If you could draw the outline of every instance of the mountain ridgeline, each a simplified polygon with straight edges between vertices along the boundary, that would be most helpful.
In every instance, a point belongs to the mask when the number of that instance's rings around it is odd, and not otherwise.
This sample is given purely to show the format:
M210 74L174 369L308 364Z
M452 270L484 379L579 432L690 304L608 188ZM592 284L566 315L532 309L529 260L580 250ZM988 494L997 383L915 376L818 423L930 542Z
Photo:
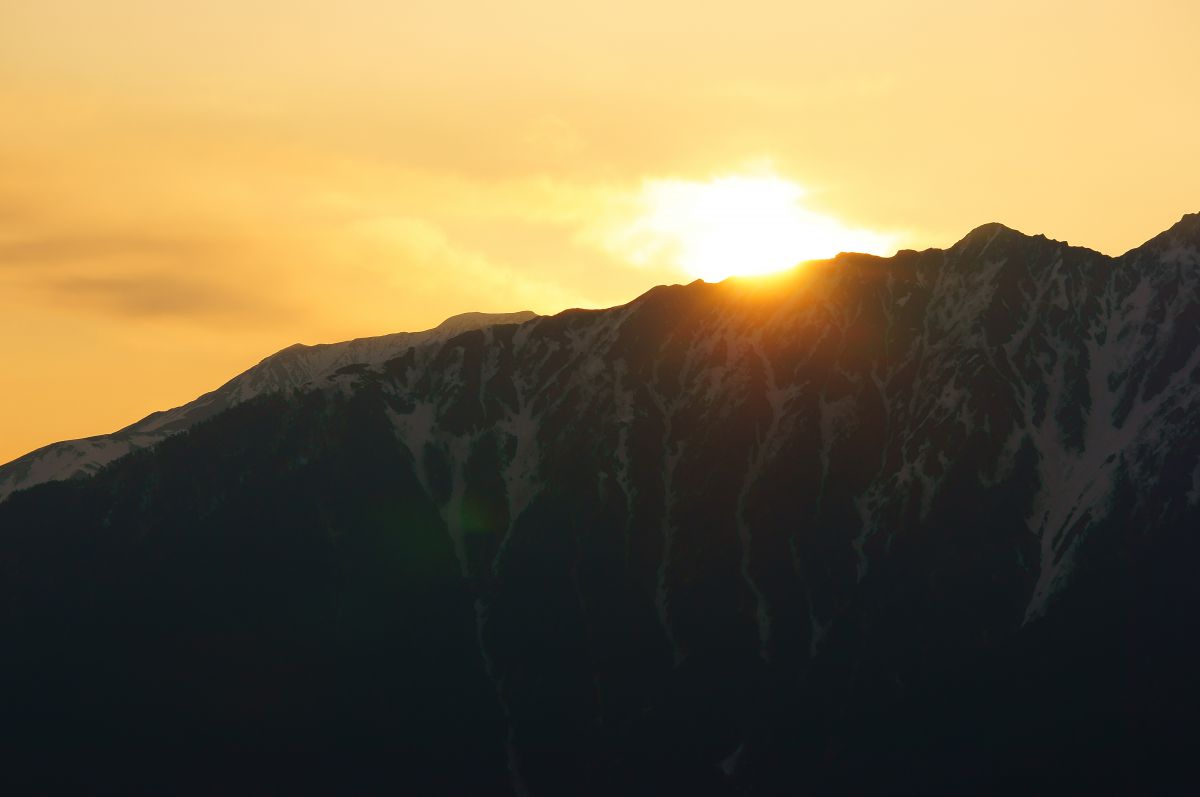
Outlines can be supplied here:
M366 365L378 365L418 344L445 340L467 331L499 323L520 323L536 317L531 311L500 314L466 313L451 317L435 328L419 332L403 332L330 344L311 346L296 344L270 356L220 387L182 406L154 413L114 433L60 442L45 446L0 467L0 502L12 492L46 482L91 475L107 464L133 451L154 446L171 435L256 396L318 385L337 379L341 370Z
M319 380L255 395L84 477L18 490L0 504L5 739L24 764L10 771L44 785L71 781L153 791L488 795L725 795L1137 791L1187 782L1198 700L1200 516L1200 215L1190 217L1119 259L991 223L946 250L839 256L773 279L656 288L623 307L496 324L402 347L393 358L344 364Z

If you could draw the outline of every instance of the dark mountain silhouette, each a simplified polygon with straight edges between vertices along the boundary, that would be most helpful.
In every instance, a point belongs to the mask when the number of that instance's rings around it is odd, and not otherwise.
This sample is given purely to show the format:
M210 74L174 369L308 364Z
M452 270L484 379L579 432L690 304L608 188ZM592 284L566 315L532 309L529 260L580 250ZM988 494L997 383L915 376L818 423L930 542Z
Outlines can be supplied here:
M1197 701L1200 483L1200 217L1193 216L1118 259L991 223L946 250L839 256L772 280L658 287L625 306L486 327L412 346L383 363L342 366L336 378L254 397L83 478L22 489L0 504L5 703L0 712L16 775L43 785L105 785L119 790L511 795L1143 792L1187 785Z

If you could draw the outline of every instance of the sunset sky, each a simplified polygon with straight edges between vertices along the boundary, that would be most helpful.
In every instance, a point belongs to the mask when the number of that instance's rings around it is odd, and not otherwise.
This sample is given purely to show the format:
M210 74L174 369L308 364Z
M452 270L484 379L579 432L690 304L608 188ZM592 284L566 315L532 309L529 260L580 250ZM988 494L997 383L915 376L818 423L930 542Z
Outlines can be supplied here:
M947 245L988 220L1119 255L1200 208L1200 4L1184 0L1134 2L742 2L384 1L0 0L0 463L55 440L112 431L155 410L184 403L282 347L432 327L446 316L470 310L551 312L624 303L654 285L770 268L844 246L882 252Z

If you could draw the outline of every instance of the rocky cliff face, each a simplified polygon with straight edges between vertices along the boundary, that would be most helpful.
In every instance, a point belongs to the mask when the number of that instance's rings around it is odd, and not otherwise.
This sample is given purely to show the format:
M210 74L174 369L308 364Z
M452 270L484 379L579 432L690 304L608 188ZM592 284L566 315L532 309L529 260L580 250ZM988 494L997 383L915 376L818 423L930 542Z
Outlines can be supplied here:
M1120 259L986 224L946 251L902 252L888 259L848 254L770 281L658 287L626 306L493 326L409 347L387 362L347 367L312 391L253 399L82 481L18 492L0 507L0 552L14 638L29 640L6 666L32 687L11 713L38 751L65 716L77 754L104 748L103 762L126 777L126 746L159 745L176 765L203 749L248 778L464 794L740 794L1047 789L1060 785L1138 788L1172 781L1194 709L1196 562L1200 501L1200 217L1193 216ZM177 766L136 776L170 784ZM284 763L298 749L320 752L299 765ZM242 784L215 770L212 785Z

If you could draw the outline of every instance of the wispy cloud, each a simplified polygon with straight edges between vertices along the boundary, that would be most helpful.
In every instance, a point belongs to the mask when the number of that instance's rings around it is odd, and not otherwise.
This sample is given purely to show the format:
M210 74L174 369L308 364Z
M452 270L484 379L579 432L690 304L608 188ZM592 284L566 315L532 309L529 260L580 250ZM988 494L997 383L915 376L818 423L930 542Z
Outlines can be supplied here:
M134 276L80 276L47 280L40 283L37 288L47 301L61 308L132 319L147 318L228 318L233 315L243 322L256 318L261 324L277 315L277 309L257 296L239 294L227 287L190 279L185 275L165 273Z
M68 233L60 235L46 235L33 237L9 238L0 237L0 269L38 268L46 266L76 266L103 261L139 259L190 261L201 255L211 255L215 245L210 241L147 237L143 235L83 235Z
M253 282L238 281L232 268L243 255L230 241L167 235L137 235L115 230L105 232L49 231L17 237L0 231L0 283L5 286L6 299L43 305L48 312L66 312L118 319L175 319L191 323L216 318L237 324L256 325L279 318L283 309L276 296L256 290Z

